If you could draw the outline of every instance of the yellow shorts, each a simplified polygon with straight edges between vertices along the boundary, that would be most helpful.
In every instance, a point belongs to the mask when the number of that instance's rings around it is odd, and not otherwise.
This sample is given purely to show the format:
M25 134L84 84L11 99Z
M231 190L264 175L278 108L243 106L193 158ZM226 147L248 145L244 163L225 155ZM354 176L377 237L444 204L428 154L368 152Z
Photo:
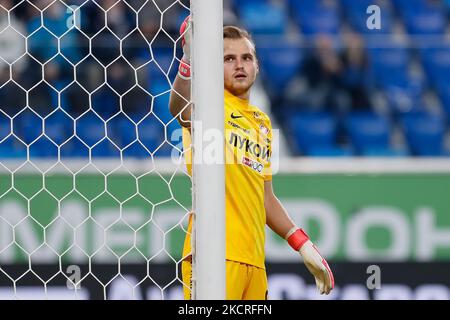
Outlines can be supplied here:
M247 264L229 260L226 260L226 300L267 300L268 289L266 271L263 269ZM192 285L191 281L192 273L192 263L186 260L182 262L182 273L184 297L186 301L191 299L191 291Z

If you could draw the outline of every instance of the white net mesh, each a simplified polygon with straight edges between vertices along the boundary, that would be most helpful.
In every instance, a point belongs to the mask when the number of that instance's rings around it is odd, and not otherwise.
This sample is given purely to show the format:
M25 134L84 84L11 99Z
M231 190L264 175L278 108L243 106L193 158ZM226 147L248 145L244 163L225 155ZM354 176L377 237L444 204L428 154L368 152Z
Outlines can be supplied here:
M182 152L179 126L168 110L169 95L180 57L178 27L189 12L187 1L175 0L20 1L0 0L0 299L26 299L39 298L62 299L182 299L181 263L183 243L190 205L190 179L182 162L170 161L170 156L179 158Z

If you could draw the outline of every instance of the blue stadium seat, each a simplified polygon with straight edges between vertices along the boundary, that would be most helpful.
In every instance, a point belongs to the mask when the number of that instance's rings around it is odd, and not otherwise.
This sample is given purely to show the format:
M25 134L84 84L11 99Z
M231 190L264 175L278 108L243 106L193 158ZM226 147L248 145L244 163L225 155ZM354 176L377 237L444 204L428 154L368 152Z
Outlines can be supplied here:
M399 83L395 85L390 85L383 89L389 106L391 110L394 114L401 114L419 112L425 111L423 99L424 85L420 80L416 79L409 79L403 83Z
M10 158L14 156L14 149L11 136L7 137L6 136L1 139L0 140L0 159L5 158Z
M157 78L166 79L164 75L168 75L171 80L173 81L175 77L178 70L178 63L176 59L174 59L174 47L160 47L152 46L152 50L153 56L154 61L148 64L149 72L151 79Z
M91 112L89 112L76 120L76 133L79 138L90 147L91 147L106 137L104 121L97 116Z
M346 15L350 23L354 30L364 35L379 34L384 34L391 33L393 28L394 21L394 17L392 12L389 6L384 6L371 0L340 0L343 4L342 6L346 12ZM369 29L367 26L367 21L368 17L367 10L368 7L374 4L380 5L381 15L381 29Z
M122 149L136 139L136 127L131 120L126 117L124 113L121 113L108 120L106 124L107 136L116 146Z
M369 50L369 56L371 63L371 72L378 88L383 89L390 107L394 113L403 113L414 112L423 110L422 100L422 96L424 89L424 82L420 79L412 79L409 73L409 69L410 53L404 47L400 47L395 43L389 43L386 48L374 48Z
M0 158L26 158L27 156L27 147L16 138L11 135L5 139L1 142L0 143Z
M379 87L385 88L389 86L402 85L408 81L408 71L410 56L406 49L395 44L393 44L387 48L374 48L369 50L369 56L371 63L371 71L375 79L376 83Z
M419 11L425 7L426 5L426 1L428 0L393 0L394 5L396 6L399 12L415 11Z
M253 2L247 5L240 4L238 8L240 17L246 29L248 29L253 35L264 34L274 34L281 35L286 31L288 18L284 6L261 2Z
M266 3L269 1L267 0L234 0L234 7L238 10L240 6L255 5L259 4L260 3Z
M445 129L444 120L440 117L424 113L417 113L404 116L402 120L403 125L406 138L412 154L420 156L438 156L443 155L444 151L443 144Z
M157 96L153 98L153 108L152 112L166 125L168 138L169 139L174 131L181 128L177 120L174 118L169 109L169 104L170 92L166 91L171 89L166 82L156 82L151 85L151 92L157 93ZM164 94L160 94L164 92Z
M120 150L112 144L109 140L105 139L93 147L91 151L91 154L93 158L118 157L120 157Z
M122 149L137 139L137 128L135 124L124 116L120 116L111 123L110 127L108 123L108 137L118 146Z
M302 153L307 154L316 150L335 147L336 131L336 121L331 114L323 112L299 113L292 116L289 120L290 129L294 136L295 142L298 148Z
M284 39L280 39L275 42L262 42L257 41L258 53L257 51L261 65L263 76L268 85L268 89L272 91L281 94L287 84L297 75L300 70L303 59L303 53L297 44Z
M404 12L404 18L406 27L411 34L443 34L445 30L446 26L446 19L443 10L439 8L425 8L425 7L420 10L412 10Z
M42 118L41 118L30 110L25 110L13 119L13 131L16 136L20 139L27 144L29 144L36 139L43 133L42 122Z
M46 137L40 137L38 140L31 144L29 148L30 156L33 160L34 157L39 158L51 158L56 159L58 156L58 148L51 140Z
M291 10L295 13L297 13L303 11L308 11L316 8L321 5L321 0L312 1L304 0L287 0L289 6Z
M120 110L120 99L118 95L110 88L106 85L104 85L99 89L95 93L91 95L92 106L92 110L94 110L102 119L107 120L115 114Z
M450 122L450 83L446 83L444 86L444 84L440 86L438 90L438 94L440 98L442 104L443 110L444 110L448 121Z
M148 77L147 82L150 86L154 83L165 83L166 88L170 89L170 83L173 83L174 80L178 71L178 61L174 57L173 47L152 47L153 59L151 62L146 65L147 73ZM157 94L157 93L150 91L150 87L147 88L152 95ZM151 59L152 57L148 57L147 59Z
M436 88L437 88L442 84L450 83L450 47L445 47L443 48L425 48L420 51L424 69L430 83Z
M331 34L335 35L339 32L340 24L338 9L336 5L326 5L320 2L316 4L307 4L300 0L298 4L294 4L291 0L291 6L293 10L295 20L298 25L304 34L308 36L320 34ZM316 1L307 1L311 3Z
M1 112L0 113L0 141L1 141L11 134L11 127L10 118L5 115Z
M387 13L382 16L381 25L381 29L369 29L367 26L367 16L361 14L357 12L350 12L349 15L349 21L354 30L364 35L381 34L387 34L392 32L393 24L393 18Z
M145 118L142 122L138 124L138 139L141 144L146 147L149 151L153 153L164 141L164 128L163 124L156 119L154 115L150 115Z
M154 96L170 92L171 88L171 83L169 83L165 77L157 77L155 78L150 78L148 89L148 92L153 96Z
M5 141L0 142L0 159L9 158L13 157L13 148L12 144L8 141L8 139L3 140Z
M44 134L48 137L58 145L60 145L64 142L68 140L74 133L74 121L67 115L61 111L57 111L52 114L45 119L45 125Z
M157 150L154 156L157 157L170 157L172 153L173 149L173 147L166 142Z
M48 30L44 28L40 28L41 20L40 18L35 18L28 26L29 31L37 27L39 29L34 32L28 37L28 52L41 63L45 63L58 53L58 49L57 45L58 43L57 38Z
M150 149L147 145L148 152L140 141L137 141L130 145L130 146L123 150L123 154L124 160L129 159L137 158L142 159L149 159L152 157L167 157L171 155L173 148L166 143L165 143L160 146L160 144L158 140ZM149 151L154 154L152 156ZM158 150L155 149L158 148Z
M150 157L150 154L139 141L136 141L123 150L122 152L124 160L126 159L135 158L145 158Z
M89 156L89 149L82 143L80 139L76 137L73 137L66 142L64 142L60 147L60 153L62 158L72 157L79 158L88 158Z
M359 154L366 154L376 150L388 150L390 147L390 132L391 130L389 121L387 119L372 112L355 112L348 115L345 122L346 130L353 145Z
M170 112L169 108L169 104L170 92L166 92L166 93L159 95L153 97L153 107L152 111L154 115L155 115L161 120L165 123L166 123L170 122L173 118L172 114ZM156 90L154 90L160 92L162 91Z
M367 7L374 4L377 4L376 1L372 0L340 0L341 4L341 6L345 9L349 10L354 11L364 10L364 14L365 12Z

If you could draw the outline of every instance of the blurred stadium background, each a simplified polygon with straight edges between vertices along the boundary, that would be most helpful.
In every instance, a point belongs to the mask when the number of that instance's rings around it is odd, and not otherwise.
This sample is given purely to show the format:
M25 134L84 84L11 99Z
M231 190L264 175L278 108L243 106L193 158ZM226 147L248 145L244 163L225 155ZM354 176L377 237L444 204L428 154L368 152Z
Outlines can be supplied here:
M85 298L152 298L181 298L180 281L176 277L190 197L189 179L181 167L166 160L180 143L179 127L168 111L169 87L177 72L179 58L178 27L188 13L188 1L161 0L33 1L0 0L0 223L0 298L14 298L14 284L18 287L16 297ZM448 163L450 154L450 1L426 0L224 0L224 24L241 25L253 33L262 70L251 100L273 116L274 128L280 128L280 173L274 177L275 188L296 221L306 228L331 263L338 286L329 299L450 299L449 261L450 257L450 172ZM271 232L266 235L270 299L319 299L311 278L288 246ZM67 266L78 264L84 277L79 291L65 289ZM367 289L368 265L380 265L382 289ZM381 8L381 29L367 28L367 8L374 4Z

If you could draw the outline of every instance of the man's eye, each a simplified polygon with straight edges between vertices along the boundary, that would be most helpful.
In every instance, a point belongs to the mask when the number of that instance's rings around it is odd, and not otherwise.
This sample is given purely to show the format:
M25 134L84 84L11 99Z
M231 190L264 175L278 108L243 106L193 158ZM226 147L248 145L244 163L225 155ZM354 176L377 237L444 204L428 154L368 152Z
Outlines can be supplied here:
M227 62L232 62L233 60L233 58L231 57L229 57L224 60Z

